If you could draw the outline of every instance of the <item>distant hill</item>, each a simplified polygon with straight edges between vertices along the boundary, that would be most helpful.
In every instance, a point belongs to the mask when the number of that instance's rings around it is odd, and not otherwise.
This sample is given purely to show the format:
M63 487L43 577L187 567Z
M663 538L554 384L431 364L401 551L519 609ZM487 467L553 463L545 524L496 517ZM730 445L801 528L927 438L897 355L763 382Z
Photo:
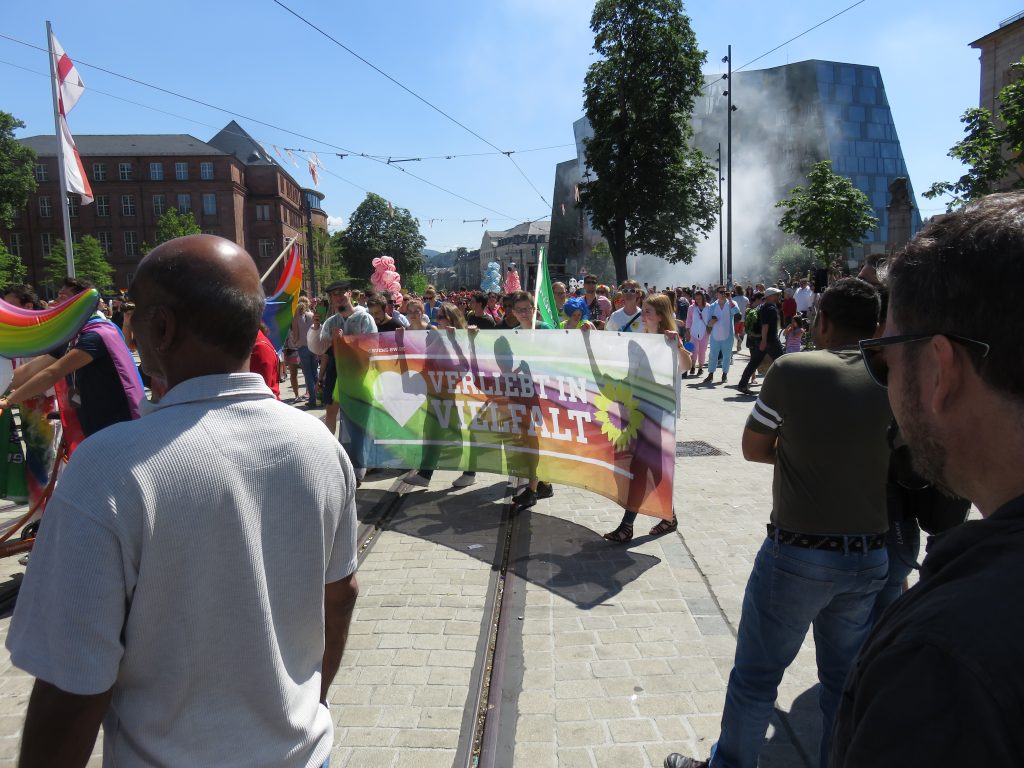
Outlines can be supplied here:
M441 252L432 249L422 248L421 254L428 259L435 256L439 255Z

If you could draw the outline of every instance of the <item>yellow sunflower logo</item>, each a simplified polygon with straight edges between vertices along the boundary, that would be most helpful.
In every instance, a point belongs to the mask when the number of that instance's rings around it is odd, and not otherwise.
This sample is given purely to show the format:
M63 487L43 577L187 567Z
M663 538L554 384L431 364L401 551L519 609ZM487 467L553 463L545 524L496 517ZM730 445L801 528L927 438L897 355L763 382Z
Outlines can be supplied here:
M633 397L630 389L625 383L611 382L600 388L600 394L595 397L594 402L597 411L594 418L597 422L602 424L602 432L617 450L624 450L638 433L641 424L645 417L639 409L637 401Z

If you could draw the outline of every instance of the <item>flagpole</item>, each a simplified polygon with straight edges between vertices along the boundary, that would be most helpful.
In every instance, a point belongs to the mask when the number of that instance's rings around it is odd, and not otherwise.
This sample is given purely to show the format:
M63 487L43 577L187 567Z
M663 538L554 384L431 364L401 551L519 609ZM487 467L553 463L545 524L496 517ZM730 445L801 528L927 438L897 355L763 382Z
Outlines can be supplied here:
M261 278L261 282L265 281L270 274L284 258L298 238L295 235L286 240L285 247Z
M57 146L58 170L60 190L60 199L65 237L64 239L68 277L75 278L75 273L73 250L73 245L68 198L68 193L63 146L63 130L61 122L58 79L52 42L53 38L51 23L46 20L47 44L49 56L55 128L55 135Z

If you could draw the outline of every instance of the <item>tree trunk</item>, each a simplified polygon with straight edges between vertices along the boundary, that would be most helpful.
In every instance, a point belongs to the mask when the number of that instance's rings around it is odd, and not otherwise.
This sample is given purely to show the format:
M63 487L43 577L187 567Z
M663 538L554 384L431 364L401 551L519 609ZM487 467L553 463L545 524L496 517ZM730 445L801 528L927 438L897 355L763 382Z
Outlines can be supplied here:
M617 285L621 285L629 277L627 270L627 258L628 252L626 247L625 224L621 220L617 220L612 223L609 231L605 233L615 269Z

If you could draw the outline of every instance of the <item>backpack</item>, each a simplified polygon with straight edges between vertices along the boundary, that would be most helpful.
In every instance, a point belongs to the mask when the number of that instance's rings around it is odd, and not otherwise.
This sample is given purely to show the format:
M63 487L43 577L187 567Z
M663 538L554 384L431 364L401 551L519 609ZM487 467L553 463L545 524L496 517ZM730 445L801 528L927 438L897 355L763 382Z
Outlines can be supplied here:
M761 325L759 315L758 308L754 307L749 307L746 311L744 320L747 334L752 337L760 336L761 332Z

